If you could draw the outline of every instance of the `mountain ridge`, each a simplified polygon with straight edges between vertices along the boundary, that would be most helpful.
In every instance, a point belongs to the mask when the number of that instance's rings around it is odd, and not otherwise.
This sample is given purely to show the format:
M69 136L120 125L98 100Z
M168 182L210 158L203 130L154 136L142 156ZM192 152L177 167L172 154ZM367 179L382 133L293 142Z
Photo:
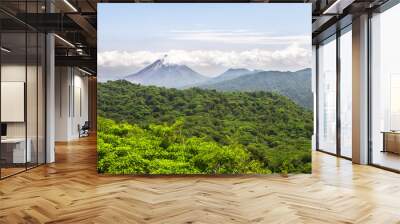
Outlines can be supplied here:
M147 66L141 70L133 74L124 77L124 79L133 83L141 84L146 85L151 85L168 87L173 88L180 88L187 85L194 85L192 84L203 82L209 78L204 76L185 65L180 65L166 62L167 55L160 59L159 59Z
M124 77L123 79L137 84L180 89L196 88L205 89L213 89L219 91L237 91L248 92L261 91L274 92L286 96L305 108L312 109L313 105L313 100L311 88L311 68L306 68L295 71L274 71L252 70L245 68L230 68L216 77L210 78L203 75L197 72L185 65L181 65L168 62L168 56L166 55L162 58L157 60L135 73Z

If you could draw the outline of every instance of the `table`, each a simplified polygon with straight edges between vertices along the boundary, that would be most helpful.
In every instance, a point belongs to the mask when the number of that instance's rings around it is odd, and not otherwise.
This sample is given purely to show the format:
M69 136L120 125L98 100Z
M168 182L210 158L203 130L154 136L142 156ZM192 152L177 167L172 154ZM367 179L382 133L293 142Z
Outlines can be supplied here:
M400 131L385 131L380 133L383 133L383 148L382 152L389 152L393 153L400 154Z
M32 142L30 138L24 139L26 138L4 138L6 139L1 139L2 160L3 159L5 159L6 163L20 164L22 163L31 162L31 156L32 158L31 149ZM25 146L26 142L28 143L25 152Z

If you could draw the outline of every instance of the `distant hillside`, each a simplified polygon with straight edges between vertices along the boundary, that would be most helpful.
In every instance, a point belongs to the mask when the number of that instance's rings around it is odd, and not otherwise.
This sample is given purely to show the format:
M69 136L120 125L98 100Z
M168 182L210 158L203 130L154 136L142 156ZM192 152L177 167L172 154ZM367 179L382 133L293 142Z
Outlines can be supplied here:
M313 96L311 90L311 69L308 68L294 72L268 71L264 71L252 74L242 75L236 78L215 83L209 84L201 84L197 87L205 89L214 89L220 91L264 91L275 92L286 96L305 108L312 109L313 105Z
M202 85L208 84L212 84L216 83L233 79L237 78L241 76L253 73L254 72L248 69L242 68L235 69L231 68L232 69L229 69L223 73L216 77L206 81L205 83L202 83Z
M221 74L215 77L209 79L203 82L183 87L182 89L183 89L202 86L209 85L217 83L224 81L231 80L237 78L241 76L247 75L255 73L260 72L260 70L252 70L254 71L244 68L230 68Z

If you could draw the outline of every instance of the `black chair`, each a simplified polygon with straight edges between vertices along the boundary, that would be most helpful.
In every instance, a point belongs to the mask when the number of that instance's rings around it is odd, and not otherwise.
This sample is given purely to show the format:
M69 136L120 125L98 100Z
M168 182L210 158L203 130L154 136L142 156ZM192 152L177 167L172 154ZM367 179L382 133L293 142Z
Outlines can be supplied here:
M80 127L79 128L80 124L78 127L79 131L79 138L84 137L90 136L89 135L90 124L89 121L85 121L84 125Z

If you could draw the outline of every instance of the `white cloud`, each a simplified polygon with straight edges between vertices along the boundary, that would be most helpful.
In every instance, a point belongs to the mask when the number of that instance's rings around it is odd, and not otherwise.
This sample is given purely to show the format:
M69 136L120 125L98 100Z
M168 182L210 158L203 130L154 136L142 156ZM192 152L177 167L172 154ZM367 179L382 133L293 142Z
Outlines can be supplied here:
M122 51L107 51L98 53L98 65L101 67L115 68L120 67L129 67L133 70L142 68L167 54L170 63L183 64L193 68L210 68L214 67L235 68L263 69L267 70L271 69L284 70L295 70L311 66L311 49L300 47L297 45L292 45L284 49L274 51L259 49L253 49L245 51L195 50L194 51L178 50L171 50L164 52L136 51L132 52Z
M303 44L307 44L307 45L311 43L311 36L309 35L278 36L274 36L269 33L261 32L257 32L246 30L241 29L239 30L171 30L170 33L174 35L170 39L179 40L202 41L211 42L215 42L227 44L246 44L269 45L282 45Z

